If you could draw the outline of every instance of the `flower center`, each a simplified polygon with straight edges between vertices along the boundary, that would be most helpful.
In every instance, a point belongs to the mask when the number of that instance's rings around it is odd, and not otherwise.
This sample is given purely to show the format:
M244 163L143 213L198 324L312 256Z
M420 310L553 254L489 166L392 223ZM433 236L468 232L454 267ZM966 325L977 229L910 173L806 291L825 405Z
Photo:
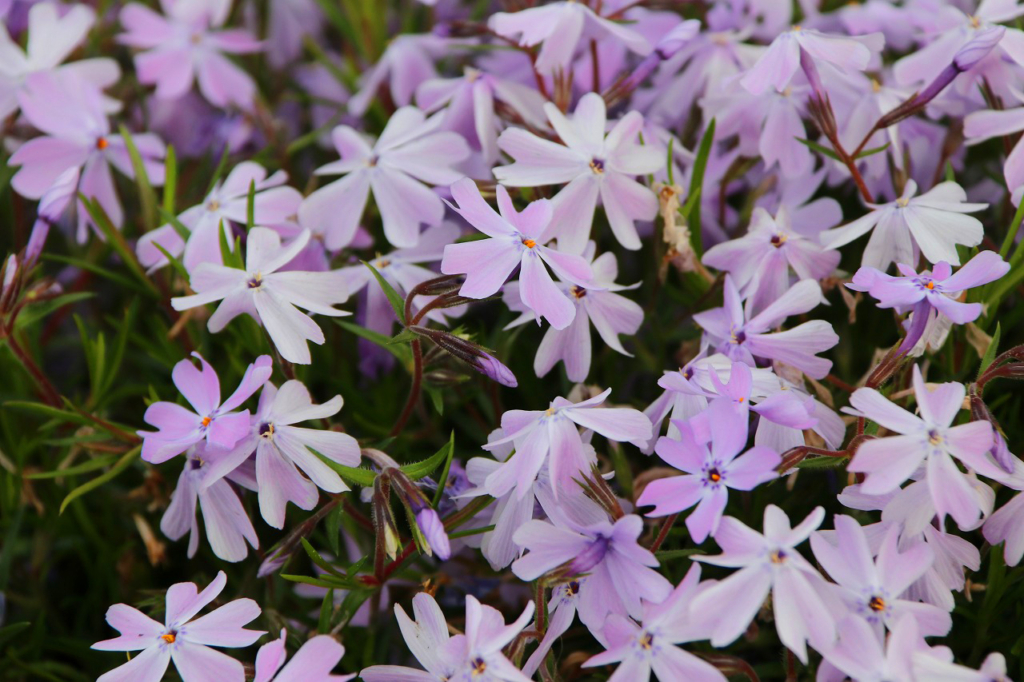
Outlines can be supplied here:
M718 483L722 480L722 476L720 472L715 467L709 470L707 475L709 480L714 483Z
M173 631L171 631L160 636L165 642L169 644L173 644L176 640L176 633Z
M202 420L202 426L204 427L208 427L212 421L211 417L207 416L204 416Z
M525 239L521 242L528 248L533 249L536 245L536 244L535 240L531 239Z
M216 212L220 207L220 202L215 199L208 202L207 207L208 212Z
M692 379L694 375L694 371L692 367L688 367L683 370L683 374L684 378L688 380Z
M648 651L652 649L654 636L650 633L645 631L642 635L638 641L639 646L643 649Z
M190 40L193 45L197 45L201 42L203 37L202 33L196 32L191 35Z
M605 161L597 158L593 158L589 165L590 168L594 174L600 175L604 174L605 170Z
M771 245L775 247L775 248L779 248L785 244L788 238L785 234L774 234L770 240Z
M731 331L731 342L738 345L744 343L746 339L745 331L739 330L737 331Z
M484 674L487 668L487 663L482 658L478 657L472 663L472 675L476 677Z
M972 28L978 29L981 25L980 19L976 16L969 16L969 21Z
M572 293L575 298L580 299L586 296L587 290L584 288L574 285L571 290Z
M931 445L936 446L940 445L943 441L942 435L935 429L930 429L928 432L928 441Z
M109 145L108 140L104 137L99 137L96 141L95 145L97 150L102 150L106 149Z
M566 591L568 596L574 596L579 592L580 588L580 581L571 581L567 584Z
M925 285L926 288L930 290L934 290L935 285L933 281L928 281Z
M909 200L910 199L901 197L896 202L896 203L899 207L904 208L908 206L909 204Z
M886 606L886 602L882 597L878 596L874 596L868 601L868 606L872 611L879 612L885 610Z
M771 563L778 565L782 564L786 561L788 557L786 552L781 549L777 549L771 553L770 558Z
M247 282L249 289L260 289L262 282L262 276L260 272L256 272L251 279Z
M390 261L383 258L379 258L374 264L378 270L386 268L390 265Z
M274 423L266 422L260 425L259 429L259 433L260 437L269 440L273 438L275 431Z

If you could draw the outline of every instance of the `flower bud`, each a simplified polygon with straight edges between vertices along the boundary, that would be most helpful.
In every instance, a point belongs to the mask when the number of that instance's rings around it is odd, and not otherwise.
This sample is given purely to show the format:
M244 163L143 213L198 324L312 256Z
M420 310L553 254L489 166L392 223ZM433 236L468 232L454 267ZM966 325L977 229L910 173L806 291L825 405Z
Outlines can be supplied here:
M434 508L426 507L418 512L415 517L416 523L433 552L442 560L447 560L451 555L450 542L442 521Z

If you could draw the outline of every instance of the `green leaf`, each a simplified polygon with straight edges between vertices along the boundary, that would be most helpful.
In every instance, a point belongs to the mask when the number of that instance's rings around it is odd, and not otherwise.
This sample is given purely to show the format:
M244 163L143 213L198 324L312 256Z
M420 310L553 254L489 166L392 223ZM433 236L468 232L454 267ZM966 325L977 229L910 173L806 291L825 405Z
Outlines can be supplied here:
M60 308L93 297L94 292L74 292L59 296L49 300L36 303L29 303L18 316L16 320L15 328L19 330L29 327L35 322L48 316Z
M227 267L239 269L244 269L244 264L241 253L240 244L240 240L236 238L233 250L231 245L228 240L228 237L224 228L224 222L222 218L218 226L220 249L223 263Z
M824 456L805 459L797 463L794 467L804 469L821 469L836 468L846 464L847 458L843 457L833 457Z
M390 339L389 343L394 344L407 343L417 339L420 336L407 329L403 329L400 333Z
M348 578L342 572L338 570L329 562L320 555L304 537L299 537L300 541L304 549L314 564L329 574L343 578Z
M694 163L689 190L689 197L702 192L704 177L714 139L716 124L716 119L711 119L701 141ZM700 204L698 201L691 209L694 218L690 224L696 227L690 230L692 246L699 260L703 253L700 209Z
M175 151L173 145L167 145L165 160L165 178L163 190L163 201L162 210L168 214L174 214L175 210L175 206L177 183L177 164Z
M795 139L809 148L837 161L842 161L835 151L817 143L803 138L796 137Z
M248 191L246 221L247 230L251 230L255 225L255 197L256 191L255 180L251 180Z
M146 291L157 298L162 298L162 294L144 272L135 255L128 245L120 231L114 228L105 211L98 201L86 198L83 194L79 193L79 198L95 225L99 228L106 238L107 243L111 245L138 280Z
M494 525L484 526L485 527L471 529L463 531L459 531L448 534L449 539L453 539L482 534L493 531L495 527Z
M979 377L990 367L998 351L998 346L1000 341L1001 331L1000 323L998 322L991 341L982 358L978 374Z
M446 456L442 473L438 481L438 486L432 504L436 510L443 496L443 493L447 482L454 453L454 430L450 435L450 439L447 446L448 452Z
M157 202L155 193L148 177L145 165L130 133L122 123L119 130L128 152L139 191L142 210L143 224L146 232L155 228Z
M661 562L665 562L673 559L690 557L696 555L701 554L703 550L696 548L692 548L688 549L664 550L655 552L655 557Z
M405 367L410 368L412 361L412 353L410 348L403 344L391 344L392 338L387 336L341 319L334 318L334 322L346 330L356 335L366 339L382 347L396 357Z
M340 536L341 520L343 512L343 506L339 503L328 515L325 520L325 530L330 548L334 556L340 556Z
M363 487L372 487L377 474L369 469L358 467L350 467L339 464L321 455L314 450L310 450L319 456L322 461L340 475L345 482L351 485L357 485Z
M329 589L337 588L344 589L351 589L359 587L361 585L354 581L346 579L340 579L331 575L326 575L314 578L315 577L285 574L281 574L280 578L293 582L312 585Z
M92 421L85 417L76 413L64 410L39 403L28 401L8 401L3 403L3 407L24 411L59 420L61 422L68 422L83 425L93 425Z
M190 275L181 260L174 256L156 241L152 241L152 245L161 252L178 275L186 281L190 281Z
M32 480L47 479L69 476L90 472L104 467L110 464L116 459L116 455L110 454L97 457L76 466L45 472L40 472L24 475L24 478Z
M171 225L183 241L187 241L191 235L191 231L180 220L173 212L168 211L163 207L159 207L160 218L166 223Z
M371 271L384 292L396 315L403 327L407 324L404 311L405 301L384 277L378 271L373 265L366 261L362 261Z
M219 182L225 170L229 156L229 148L226 144L225 147L220 158L213 174L209 186L203 196L210 194Z
M669 185L674 185L673 151L674 143L674 137L670 137L667 149L667 158L666 163L668 182Z
M880 146L870 149L862 150L856 157L857 160L865 158L881 152L885 150L892 144L888 142Z
M1024 201L1022 201L1018 207L1013 218L1010 228L1001 246L999 253L1001 258L1006 259L1015 241L1024 216Z
M693 211L698 204L703 189L698 189L695 193L691 194L687 199L686 203L679 208L678 211L683 219L689 225L691 225L690 216Z
M418 462L401 466L402 471L413 480L418 480L433 473L443 462L450 459L454 450L454 433L452 433L449 442L444 445L440 450L429 458Z
M424 391L429 397L434 408L438 415L444 415L444 403L441 391L435 387L424 383L422 387Z
M323 635L330 633L330 623L334 605L334 588L329 588L323 600L318 621L318 633Z
M71 502L99 487L116 477L121 473L134 461L138 458L141 452L141 444L123 455L114 465L111 469L97 477L78 487L66 496L61 505L58 513L61 514Z
M57 254L48 254L44 252L40 257L44 260L70 265L90 272L126 288L134 290L140 290L140 286L136 281L118 274L110 270L94 264L86 260Z
M31 622L27 621L23 621L0 627L0 646L3 646L8 640L12 639L30 627Z

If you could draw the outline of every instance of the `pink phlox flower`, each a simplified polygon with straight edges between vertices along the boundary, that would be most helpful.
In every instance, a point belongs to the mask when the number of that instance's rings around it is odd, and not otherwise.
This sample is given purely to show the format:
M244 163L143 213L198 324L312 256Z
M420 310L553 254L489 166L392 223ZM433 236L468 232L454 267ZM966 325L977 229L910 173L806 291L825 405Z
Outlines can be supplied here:
M742 300L731 275L726 275L724 286L724 306L694 315L694 320L703 328L713 348L734 360L755 366L755 357L779 361L796 368L815 379L822 379L828 374L833 362L815 355L836 345L839 340L830 323L821 320L810 320L783 332L770 332L788 317L808 312L824 300L818 282L808 279L799 281L759 313L748 319L743 309Z
M641 284L623 285L614 283L619 271L615 253L607 252L594 259L595 245L591 240L583 255L593 273L589 286L585 287L565 282L557 283L558 287L576 307L576 314L571 324L565 329L548 328L538 347L534 362L534 370L538 377L543 377L560 361L564 363L569 380L576 383L585 381L590 371L592 349L590 327L592 323L604 344L621 354L632 357L619 341L619 335L634 335L639 329L644 318L643 310L638 304L617 292L636 289ZM521 300L519 283L515 282L505 286L504 301L512 311L522 314L504 328L507 330L536 319L536 314Z
M141 264L151 271L168 264L167 258L153 245L158 244L171 255L180 258L190 274L202 263L222 264L219 229L223 230L230 249L234 249L233 226L244 226L248 219L248 198L251 186L255 189L253 211L254 224L273 227L294 225L295 218L302 196L296 189L285 185L289 176L281 170L268 176L266 169L256 162L244 161L235 166L222 181L217 182L201 204L191 207L177 216L180 223L190 231L186 242L172 225L166 224L144 235L139 239L136 250Z
M788 210L783 205L774 218L762 208L755 208L746 235L714 246L707 250L702 259L704 264L730 273L746 302L745 309L748 316L756 315L782 296L790 286L794 275L797 280L809 279L819 281L831 275L839 264L841 254L836 250L826 250L814 239L807 238L795 230L790 221Z
M248 232L246 247L246 268L241 269L203 262L191 275L190 285L196 294L171 299L172 308L179 311L219 301L220 305L208 321L207 328L213 333L219 332L235 317L245 312L263 325L283 358L296 364L310 364L312 358L306 341L323 344L325 340L322 330L310 317L300 311L299 306L311 313L336 317L351 314L331 307L348 299L344 276L335 271L328 272L278 271L305 247L310 237L309 230L304 230L290 243L282 248L279 234L268 228L256 227Z
M219 379L216 372L202 356L194 352L193 356L199 359L202 369L197 369L191 360L185 359L176 364L172 373L173 382L191 406L192 410L175 403L163 401L154 403L147 408L143 420L158 428L156 432L138 431L139 436L143 437L142 458L149 463L159 464L185 451L191 446L204 440L212 447L224 449L231 449L249 432L249 411L234 411L266 383L272 372L272 359L266 355L259 356L247 369L238 387L232 395L222 402Z
M858 448L848 467L849 471L867 474L861 488L867 494L883 494L896 489L921 467L925 467L927 484L941 527L947 513L962 527L975 523L982 512L976 493L967 478L954 464L953 458L984 475L997 478L1004 475L1002 469L988 456L993 440L991 423L982 420L951 426L962 408L966 390L962 384L951 382L930 387L925 385L919 366L915 365L913 377L914 390L920 417L891 402L874 389L861 387L851 397L852 408L845 411L870 419L898 435L866 441Z
M118 35L118 42L141 50L135 57L136 70L140 83L156 86L155 97L162 99L177 99L189 92L196 80L203 96L213 105L222 108L233 106L243 109L251 108L257 87L251 76L228 58L225 54L246 54L260 51L263 44L244 29L223 29L231 10L231 0L161 0L162 15L138 3L130 3L121 10L120 19L127 32Z
M122 634L116 638L97 642L91 648L103 651L141 651L128 662L100 677L98 682L160 682L172 659L183 682L204 682L215 679L225 682L245 682L245 672L241 662L209 647L241 648L250 646L266 632L244 629L244 625L261 615L261 608L252 599L236 599L199 618L194 617L221 593L226 583L226 575L221 570L212 582L200 593L195 583L178 583L167 589L165 621L162 625L126 603L110 606L106 615L107 622Z
M320 40L325 23L325 17L316 0L271 0L268 12L266 50L268 60L274 68L281 70L302 56L304 49L303 41L307 38Z
M821 232L837 225L842 221L843 213L838 201L831 197L815 197L828 175L828 169L824 167L803 177L791 178L776 175L773 188L758 198L754 204L775 215L785 208L789 229L803 238L812 239L817 243Z
M348 125L334 128L332 139L341 160L322 166L315 171L315 175L341 175L345 176L317 190L302 202L298 214L300 225L323 235L327 250L335 251L351 244L371 191L381 216L385 236L392 245L402 248L415 247L420 237L420 225L435 226L444 218L444 205L440 197L425 185L448 185L463 176L453 166L469 157L470 149L464 138L456 133L438 130L442 118L435 116L428 120L418 108L407 106L395 112L374 144Z
M327 635L319 635L307 640L289 661L285 650L287 630L282 628L279 638L260 647L256 656L254 682L345 682L356 677L356 674L340 675L330 674L344 656L345 648L334 637Z
M996 652L989 654L982 663L981 667L977 670L955 663L947 657L940 657L932 655L927 651L913 651L912 660L913 672L917 679L953 679L964 682L1013 682L1007 674L1007 664L1003 654Z
M466 274L466 280L459 291L461 295L470 298L486 298L498 292L515 269L519 266L519 290L523 303L537 314L537 323L543 316L555 329L566 329L576 316L576 307L567 293L559 289L547 271L548 266L564 281L584 288L590 285L593 274L591 267L582 256L566 253L546 245L552 239L552 203L543 199L533 202L521 211L517 211L506 189L499 185L496 192L499 214L485 201L475 183L469 177L452 184L451 193L458 205L452 208L489 239L452 244L445 247L441 270L445 274Z
M568 72L571 62L579 44L586 38L619 42L633 52L642 56L651 52L652 46L641 34L626 26L601 17L585 4L573 1L560 1L537 7L532 7L512 13L500 12L493 14L488 21L488 27L502 37L517 40L521 47L541 46L535 66L541 74L552 75L558 71Z
M989 109L972 112L965 117L963 130L968 145L976 144L995 137L1010 136L1024 130L1024 105L1008 109ZM1008 189L1012 192L1015 205L1020 203L1020 189L1024 184L1024 145L1018 140L1004 162L1004 177ZM1024 93L1012 89L1011 94L1020 102L1024 102Z
M392 102L400 108L412 104L417 87L437 76L435 61L451 53L453 46L459 43L430 33L422 34L399 34L390 41L382 56L370 69L363 71L358 90L348 102L348 112L355 117L363 117L382 86L388 85Z
M1017 566L1024 557L1024 495L1017 493L999 509L990 515L985 522L982 531L985 538L992 545L1006 543L1003 550L1004 560L1008 566ZM1016 491L1024 490L1024 464L1014 456L1013 461L1013 472L1009 475L1004 475L997 480L1006 487Z
M124 220L124 214L115 186L111 165L129 178L134 178L134 168L124 139L118 134L112 134L100 91L91 83L66 70L37 72L28 76L18 95L23 117L45 134L25 142L9 157L8 166L22 166L11 180L12 187L25 198L38 199L69 178L64 174L73 168L81 169L76 190L86 197L98 201L115 227L120 227ZM156 186L163 185L165 145L157 135L144 133L132 136L151 183ZM88 235L88 226L94 225L83 207L79 207L77 222L77 241L84 243Z
M644 122L640 112L630 111L606 133L606 106L600 95L589 93L581 97L571 120L552 103L545 104L545 113L562 144L539 137L521 128L508 128L498 139L498 146L515 160L513 164L494 168L494 176L506 186L529 187L568 183L552 200L557 234L561 248L571 253L582 253L590 236L595 208L600 199L615 237L626 249L639 250L641 244L635 225L635 221L652 221L658 212L658 200L652 190L635 180L636 176L657 172L664 166L667 157L653 149L639 144L638 136Z
M830 679L837 680L851 678L861 682L885 682L894 680L940 679L916 677L914 671L915 662L919 656L947 661L952 659L952 654L947 647L930 647L921 635L916 621L911 615L904 615L893 623L892 631L887 640L880 639L874 628L862 618L851 614L838 622L838 639L834 646L823 649L824 660L821 668L838 672Z
M764 515L764 534L758 533L732 517L724 517L714 538L724 552L715 556L694 556L694 560L715 565L741 569L700 594L690 602L690 613L696 614L715 612L721 616L713 626L711 640L713 646L719 647L729 644L744 633L771 591L776 626L781 641L802 661L807 661L806 643L810 641L819 651L835 641L835 621L819 592L825 582L817 571L795 548L806 540L825 518L824 508L818 507L796 527L792 528L785 512L775 505L767 505Z
M929 262L936 263L942 261L955 265L960 265L957 245L972 247L980 244L984 235L984 228L979 220L966 214L984 210L988 204L966 202L966 192L955 182L944 182L917 197L917 183L909 179L901 197L895 201L880 205L869 205L871 212L845 225L821 233L821 240L826 249L838 248L875 229L865 249L862 264L884 270L892 263L916 263L921 252Z
M699 583L701 568L699 564L693 564L682 581L663 602L657 604L643 601L641 624L617 614L610 615L603 628L608 644L605 652L593 656L584 663L582 667L592 667L618 663L618 667L610 678L610 682L648 682L652 670L659 680L685 680L695 682L725 682L726 677L710 663L680 648L679 644L706 639L705 628L687 607L702 587Z

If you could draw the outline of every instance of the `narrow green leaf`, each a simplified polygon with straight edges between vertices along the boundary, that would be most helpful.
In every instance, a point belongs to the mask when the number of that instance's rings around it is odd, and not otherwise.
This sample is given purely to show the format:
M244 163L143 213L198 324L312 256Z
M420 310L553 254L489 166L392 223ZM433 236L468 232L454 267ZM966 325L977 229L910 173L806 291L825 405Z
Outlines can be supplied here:
M1000 341L1001 331L1000 323L997 321L996 329L991 339L991 341L982 358L978 374L979 377L990 367L998 351L998 346Z
M667 158L666 163L668 182L669 185L674 185L673 146L674 148L674 137L670 137L670 138L667 150Z
M953 167L951 161L947 161L946 165L945 174L945 181L950 182L955 181L955 172Z
M114 272L83 259L56 254L49 254L44 252L40 257L44 260L70 265L93 273L123 287L137 291L141 290L139 283L132 279L125 277Z
M325 520L325 530L331 551L335 557L340 556L340 536L341 520L343 512L343 507L340 503L330 512Z
M160 218L166 223L171 225L178 235L183 241L187 241L191 235L191 231L180 220L173 212L168 211L163 207L159 207Z
M324 635L329 633L331 628L330 623L334 605L334 588L329 588L323 599L318 620L318 633Z
M403 329L400 333L391 338L389 342L391 344L397 344L408 343L419 338L418 335L407 329Z
M40 472L24 475L24 478L32 480L49 479L86 473L102 468L110 464L116 459L116 455L110 454L106 454L95 458L78 465L71 467L44 472Z
M711 119L700 144L693 168L689 190L689 196L703 192L703 182L714 138L716 126L716 119ZM698 259L703 255L701 220L701 209L699 201L692 208L693 219L689 224L693 226L690 231L691 235L691 242Z
M92 425L93 423L88 418L73 412L63 410L39 403L28 401L5 401L2 407L28 412L49 418L58 420L63 423L68 422L83 425Z
M372 487L376 477L376 473L368 469L360 467L350 467L339 464L317 453L316 453L324 463L338 473L346 483L363 487Z
M453 539L482 534L493 531L495 527L494 525L489 525L487 526L461 531L451 533L448 535L449 539Z
M27 328L37 321L43 319L62 307L88 299L94 296L94 292L71 292L43 302L28 304L18 316L14 327L19 330Z
M332 564L322 557L304 537L300 537L300 541L307 554L313 562L316 565L327 573L342 578L348 578L342 572L335 568Z
M795 139L809 148L837 161L842 161L836 153L835 151L815 142L802 138L796 137Z
M142 210L143 226L147 232L155 228L157 200L144 163L132 136L125 126L121 123L119 130L128 152L139 191Z
M114 228L102 206L97 201L86 198L83 194L79 193L79 198L92 220L106 237L107 242L111 245L148 293L158 298L162 298L161 294L154 284L146 275L133 252L129 247L120 231Z
M186 281L190 281L190 275L180 259L174 256L158 243L154 241L152 245L163 254L177 274Z
M1005 260L1009 253L1011 248L1015 242L1019 229L1024 218L1024 201L1021 201L1020 205L1018 206L1014 216L1009 230L1000 248L999 255Z
M398 319L403 326L407 324L404 311L405 304L405 300L379 272L373 265L366 261L362 261L371 271L385 294Z
M433 473L441 464L451 457L454 450L454 434L452 434L449 441L436 453L426 460L401 466L402 471L413 480L418 480Z
M246 221L247 231L252 229L255 225L255 199L256 189L255 180L251 180L248 191L247 202L247 223Z
M438 486L433 501L432 506L436 509L440 503L446 486L454 453L454 430L450 435L450 439L447 446L448 450L445 460L441 476L438 480Z
M356 335L366 339L382 347L396 357L405 367L409 368L412 361L412 353L410 348L404 344L391 344L392 338L338 318L334 318L335 323L344 329Z
M219 239L222 261L226 267L230 267L240 269L244 269L244 264L240 250L240 241L236 239L233 249L228 239L223 220L221 220L218 227Z
M881 152L885 150L892 144L888 142L880 146L870 149L863 150L858 154L856 158L857 160L865 158Z
M78 487L66 496L61 505L58 513L61 514L71 502L110 481L121 473L134 461L138 458L141 452L141 444L128 452L119 459L108 471Z
M673 559L690 557L702 553L702 550L697 548L686 549L666 550L655 552L655 557L661 562L665 562Z
M698 189L696 192L690 195L685 203L678 210L678 211L685 222L686 221L687 225L691 225L690 216L700 200L702 189Z
M162 210L167 213L173 215L175 211L177 180L177 167L176 154L173 145L167 145L165 160L165 178L163 190L163 201Z
M4 645L10 639L15 637L30 627L31 622L27 621L23 621L0 627L0 646Z
M225 170L229 156L229 147L226 145L224 149L213 174L209 185L204 195L204 196L210 194L217 185L221 178Z
M444 415L444 403L443 396L440 390L433 386L424 383L422 387L424 391L430 399L433 406L438 415Z
M314 578L315 577L285 574L281 574L280 578L293 582L312 585L329 589L337 588L344 589L355 589L361 585L350 580L344 580L330 575L326 575Z
M821 457L816 457L802 460L795 465L796 468L807 469L821 469L836 468L845 464L847 460L845 457L832 457L825 456Z

